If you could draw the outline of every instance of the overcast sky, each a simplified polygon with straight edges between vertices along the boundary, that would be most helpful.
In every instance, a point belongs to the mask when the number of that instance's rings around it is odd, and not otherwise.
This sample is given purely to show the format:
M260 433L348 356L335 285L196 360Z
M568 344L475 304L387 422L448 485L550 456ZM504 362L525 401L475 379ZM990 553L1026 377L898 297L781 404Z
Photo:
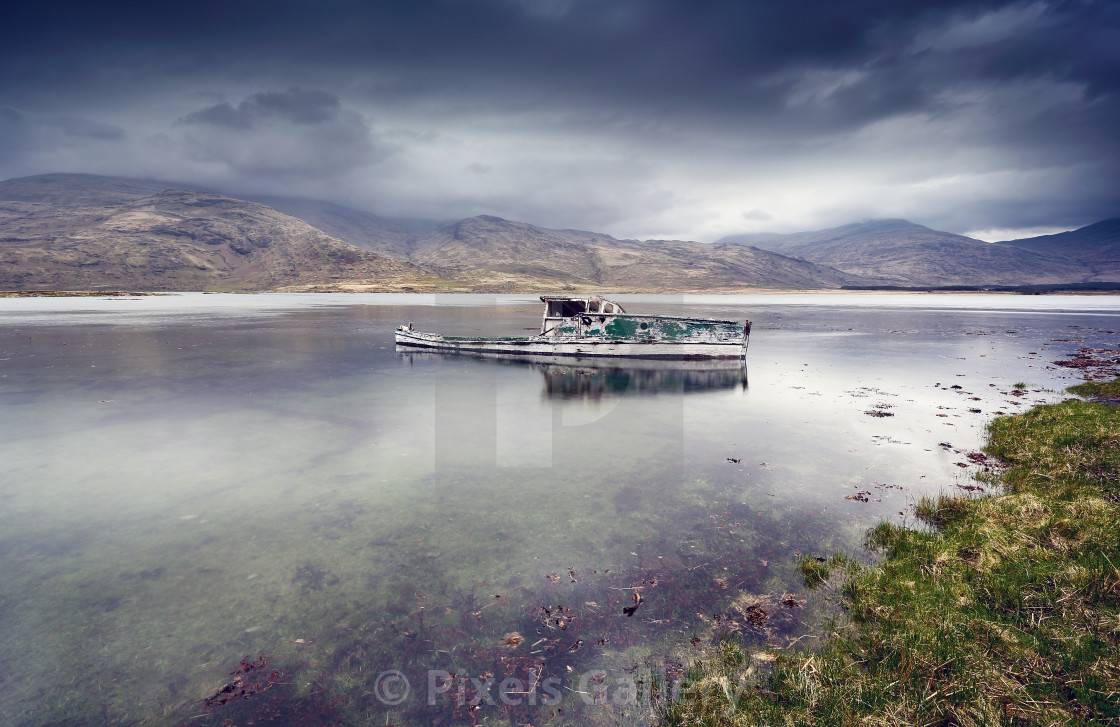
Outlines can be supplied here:
M39 1L7 4L0 14L0 178L64 171L148 177L209 186L228 193L312 196L386 215L452 219L485 213L545 226L589 229L623 237L713 240L733 232L813 230L871 218L901 217L939 229L995 240L1073 228L1120 214L1120 1L922 2L903 0L269 0L212 0L144 3Z

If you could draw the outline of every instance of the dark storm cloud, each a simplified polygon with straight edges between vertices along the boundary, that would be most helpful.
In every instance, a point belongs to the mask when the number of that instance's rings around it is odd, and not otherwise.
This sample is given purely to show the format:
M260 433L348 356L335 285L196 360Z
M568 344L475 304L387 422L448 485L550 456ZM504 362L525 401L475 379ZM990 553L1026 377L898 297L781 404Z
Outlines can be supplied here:
M115 126L77 117L62 117L47 122L58 126L62 133L72 138L112 141L123 140L126 135L123 129Z
M270 92L254 94L235 107L226 101L192 113L183 118L184 123L205 123L239 129L252 129L262 122L277 119L299 124L317 124L333 121L338 118L341 108L339 98L325 91L293 88L285 92Z
M188 3L48 2L15 5L0 26L0 102L27 118L82 119L120 131L117 141L167 135L185 155L159 160L201 180L218 167L231 186L277 173L335 180L332 194L440 217L483 210L504 216L549 215L529 221L573 226L611 219L617 231L665 228L665 236L745 223L796 226L850 221L854 216L905 216L960 232L987 227L1081 224L1120 212L1120 4L1112 0L888 0L749 2L722 0L458 0L217 2ZM0 148L22 149L26 133L0 142Z
M377 143L365 121L358 113L344 109L338 97L323 90L292 88L283 92L263 92L253 94L235 106L225 101L190 113L181 119L180 125L187 128L183 141L192 157L200 161L226 165L231 169L251 175L297 175L307 177L332 176L381 160L391 152L390 146Z
M12 108L0 108L0 161L37 152L65 149L79 149L96 146L96 142L120 142L126 139L126 131L116 126L73 116L28 115Z
M135 76L213 72L224 68L228 74L272 68L290 74L303 65L353 74L388 72L393 81L381 90L406 96L440 90L467 96L491 89L520 92L509 104L560 94L568 100L618 100L669 113L688 104L703 110L766 110L782 103L781 87L759 82L784 69L876 66L899 59L905 43L925 26L943 21L957 8L979 13L985 3L949 1L913 3L884 0L837 3L808 0L773 3L745 3L714 0L585 0L557 5L563 12L544 17L531 11L535 3L504 0L409 0L405 2L288 2L100 4L96 3L25 3L15 9L15 22L9 24L9 59L43 58L46 73L61 72L73 63L73 80L89 87L119 82L75 67L88 62ZM981 71L1007 76L1042 71L1048 63L1067 63L1077 50L1062 46L1059 58L1023 53L1025 64L1001 70L998 58L988 59ZM897 88L859 99L861 108L882 104L886 112L915 103L915 97ZM13 32L17 28L40 28L42 34ZM1084 62L1075 71L1091 72ZM1100 15L1109 10L1088 6Z
M4 159L9 155L16 153L23 146L28 132L27 125L22 115L14 109L0 107L0 160Z

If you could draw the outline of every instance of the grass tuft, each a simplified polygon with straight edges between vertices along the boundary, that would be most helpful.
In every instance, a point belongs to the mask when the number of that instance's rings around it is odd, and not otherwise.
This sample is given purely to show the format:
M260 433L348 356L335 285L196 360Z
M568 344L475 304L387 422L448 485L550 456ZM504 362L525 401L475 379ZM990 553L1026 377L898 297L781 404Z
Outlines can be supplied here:
M1103 382L1098 381L1089 382L1069 388L1068 391L1079 396L1093 396L1120 397L1120 378L1115 380Z
M949 495L941 494L935 498L923 497L915 504L915 513L918 518L938 528L945 528L949 523L959 520L969 512L969 506L970 498L960 495Z
M840 554L835 554L827 558L804 555L800 556L797 563L797 567L803 575L805 585L811 589L826 583L831 579L833 571L837 569L844 570L852 564L849 558Z

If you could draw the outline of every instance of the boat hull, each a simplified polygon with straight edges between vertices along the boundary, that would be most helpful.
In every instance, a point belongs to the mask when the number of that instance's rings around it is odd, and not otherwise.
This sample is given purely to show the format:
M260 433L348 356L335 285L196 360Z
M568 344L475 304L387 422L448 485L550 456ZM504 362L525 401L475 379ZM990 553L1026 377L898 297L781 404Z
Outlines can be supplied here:
M608 357L654 359L743 359L746 354L746 338L721 341L683 341L669 342L653 340L612 340L596 337L563 336L499 339L452 339L436 334L413 331L403 327L396 330L396 345L432 350L515 355L540 355L570 357Z

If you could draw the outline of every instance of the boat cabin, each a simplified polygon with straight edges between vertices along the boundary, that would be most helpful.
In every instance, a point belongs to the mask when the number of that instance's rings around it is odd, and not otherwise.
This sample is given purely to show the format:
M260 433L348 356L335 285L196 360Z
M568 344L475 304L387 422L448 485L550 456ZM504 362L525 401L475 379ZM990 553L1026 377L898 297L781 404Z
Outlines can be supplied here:
M582 314L602 314L609 315L626 313L619 304L599 296L541 296L541 300L545 303L541 332L541 336L555 336L568 334L576 330L573 319Z

